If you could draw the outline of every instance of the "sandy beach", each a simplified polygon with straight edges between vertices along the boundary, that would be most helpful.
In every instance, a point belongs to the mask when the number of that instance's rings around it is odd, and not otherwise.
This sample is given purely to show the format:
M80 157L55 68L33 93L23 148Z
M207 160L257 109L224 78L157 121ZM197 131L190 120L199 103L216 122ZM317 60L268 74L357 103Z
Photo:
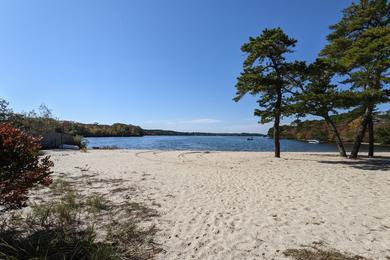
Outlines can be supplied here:
M377 159L348 160L339 158L335 154L319 153L283 153L281 159L273 158L273 153L261 152L209 152L163 151L97 150L90 150L85 153L74 151L48 151L54 163L54 179L85 178L78 190L85 193L99 192L112 200L126 200L130 196L132 200L143 203L157 210L160 215L152 220L159 230L156 238L164 251L155 257L158 259L289 259L282 253L287 249L294 249L317 244L333 249L374 259L390 258L390 153L379 153ZM93 182L98 179L103 182Z

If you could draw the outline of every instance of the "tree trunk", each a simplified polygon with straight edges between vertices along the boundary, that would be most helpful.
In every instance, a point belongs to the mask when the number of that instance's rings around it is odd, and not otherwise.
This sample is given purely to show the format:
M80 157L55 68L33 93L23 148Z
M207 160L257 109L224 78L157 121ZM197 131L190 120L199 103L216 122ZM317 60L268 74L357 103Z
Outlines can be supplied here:
M349 157L354 159L357 158L361 143L364 137L368 122L372 115L373 110L373 106L372 105L368 105L363 116L362 121L359 127L353 146L351 153Z
M274 130L273 136L274 140L275 152L275 157L281 158L280 157L280 131L279 127L280 121L280 115L275 115Z
M280 126L281 107L281 103L282 95L280 87L278 90L277 96L277 100L275 106L275 112L274 131L274 137L275 153L275 157L280 158L280 129L279 124Z
M331 129L333 132L335 136L335 140L340 156L344 157L348 157L347 156L344 145L341 138L336 126L331 118L327 115L325 115L324 118L328 125Z
M374 129L373 118L372 113L367 123L368 131L369 137L368 135L369 141L369 147L368 156L370 157L374 157Z

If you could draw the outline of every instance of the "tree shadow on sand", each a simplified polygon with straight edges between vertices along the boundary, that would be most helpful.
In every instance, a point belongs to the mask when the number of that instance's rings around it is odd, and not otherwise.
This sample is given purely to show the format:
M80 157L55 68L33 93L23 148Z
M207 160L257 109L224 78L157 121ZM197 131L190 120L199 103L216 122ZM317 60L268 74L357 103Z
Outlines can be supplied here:
M288 249L283 252L284 255L293 259L298 260L370 260L361 256L339 251L333 248L328 247L327 243L323 241L316 241L309 245L301 245L301 248Z
M369 260L365 258L357 255L350 255L344 254L334 250L326 250L315 248L311 249L289 249L283 252L284 255L292 258L296 260Z
M321 163L332 164L337 165L335 164L343 165L362 170L377 171L385 171L390 170L390 157L380 156L374 157L376 158L360 157L359 159L341 160L336 161L330 160L322 160L318 162Z

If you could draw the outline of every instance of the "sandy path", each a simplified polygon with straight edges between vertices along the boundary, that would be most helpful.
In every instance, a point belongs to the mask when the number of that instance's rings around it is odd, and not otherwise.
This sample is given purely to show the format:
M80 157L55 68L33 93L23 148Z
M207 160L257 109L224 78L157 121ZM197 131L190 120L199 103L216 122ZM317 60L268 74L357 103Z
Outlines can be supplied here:
M89 171L96 173L102 178L120 178L137 187L138 191L133 199L154 205L162 215L154 221L161 230L158 238L166 252L156 257L163 259L284 259L282 252L288 248L295 248L315 242L322 241L332 248L376 259L385 259L390 256L390 154L380 154L385 157L374 160L344 160L329 154L284 153L282 159L274 159L271 153L230 152L134 151L114 150L110 151L91 151L87 153L71 152L50 152L55 163L55 174L77 175L81 173L76 167L89 167Z

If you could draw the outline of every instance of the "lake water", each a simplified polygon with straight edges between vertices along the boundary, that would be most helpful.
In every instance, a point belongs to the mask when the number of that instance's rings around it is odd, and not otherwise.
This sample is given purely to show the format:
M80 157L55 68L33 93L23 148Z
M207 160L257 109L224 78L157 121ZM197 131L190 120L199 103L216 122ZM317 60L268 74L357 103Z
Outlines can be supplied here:
M137 149L142 150L146 149L157 150L184 150L207 151L273 151L274 149L273 139L266 137L253 137L252 141L247 140L248 137L240 136L146 136L142 137L93 137L87 138L89 148L95 147L112 146L125 149ZM281 147L282 151L295 152L336 152L338 148L333 144L310 144L306 142L290 140L281 140ZM389 148L377 147L376 150L389 150ZM362 146L362 151L366 150L366 146Z

